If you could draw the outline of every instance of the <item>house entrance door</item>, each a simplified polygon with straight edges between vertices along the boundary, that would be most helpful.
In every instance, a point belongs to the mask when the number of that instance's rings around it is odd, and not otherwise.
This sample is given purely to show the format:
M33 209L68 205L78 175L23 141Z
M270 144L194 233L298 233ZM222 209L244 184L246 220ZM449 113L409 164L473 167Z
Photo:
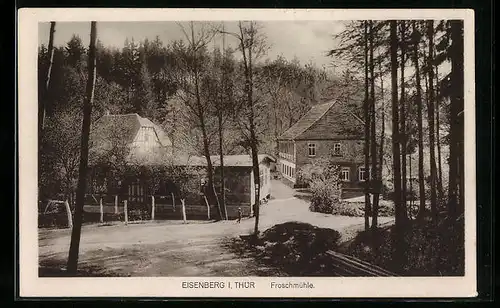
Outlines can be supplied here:
M129 199L131 202L140 203L144 203L144 189L142 185L137 181L129 185L129 190L128 195L129 193Z

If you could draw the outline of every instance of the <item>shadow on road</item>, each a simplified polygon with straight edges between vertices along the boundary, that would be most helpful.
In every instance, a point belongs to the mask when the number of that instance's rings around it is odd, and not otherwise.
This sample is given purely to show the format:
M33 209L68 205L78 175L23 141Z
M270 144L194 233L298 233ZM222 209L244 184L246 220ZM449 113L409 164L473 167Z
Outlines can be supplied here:
M257 262L284 273L285 276L338 276L334 268L329 267L330 256L326 252L337 248L338 242L340 238L340 233L336 230L325 228L320 228L307 223L293 222L286 222L288 223L279 224L267 230L257 239L250 237L231 239L227 246L231 250L240 257L245 258L251 257Z

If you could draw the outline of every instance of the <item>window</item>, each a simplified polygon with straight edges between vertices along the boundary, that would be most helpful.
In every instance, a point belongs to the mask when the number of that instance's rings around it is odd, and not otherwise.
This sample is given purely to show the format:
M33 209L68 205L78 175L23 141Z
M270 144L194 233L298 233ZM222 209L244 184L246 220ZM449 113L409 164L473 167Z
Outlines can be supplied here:
M366 177L365 167L359 167L359 175L358 177L360 181L365 181L368 180L364 177Z
M349 168L344 167L344 168L341 169L341 180L344 181L349 181L350 179L350 173L349 175L350 171Z
M363 167L359 167L359 172L358 170L359 176L358 174L359 181L363 181L366 180L365 177L365 167L361 166Z
M367 173L366 170L364 166L360 166L358 171L359 173L358 175L359 181L364 181L369 179L370 178L370 174L371 168L370 168Z
M335 143L334 146L334 155L341 155L341 144L339 143Z
M309 143L308 146L308 155L311 156L316 156L316 144L314 143Z

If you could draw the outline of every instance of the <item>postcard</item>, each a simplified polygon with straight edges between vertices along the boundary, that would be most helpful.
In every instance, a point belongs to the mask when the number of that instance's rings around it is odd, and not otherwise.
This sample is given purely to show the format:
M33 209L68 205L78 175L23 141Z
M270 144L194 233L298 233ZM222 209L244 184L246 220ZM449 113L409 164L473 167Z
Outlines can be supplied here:
M25 8L18 12L19 176L19 280L21 297L281 298L476 297L476 235L475 156L475 143L474 14L473 10L275 9L142 9Z

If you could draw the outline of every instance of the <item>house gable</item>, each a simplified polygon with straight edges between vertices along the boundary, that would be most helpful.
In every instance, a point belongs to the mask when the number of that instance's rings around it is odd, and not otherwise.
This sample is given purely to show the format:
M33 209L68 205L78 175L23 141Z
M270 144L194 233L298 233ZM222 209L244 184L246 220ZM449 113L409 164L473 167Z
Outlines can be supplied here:
M106 115L97 120L92 126L91 131L91 149L93 156L99 156L115 149L122 149L119 151L124 151L129 148L129 152L124 156L128 156L127 160L139 160L140 162L149 163L160 162L164 159L166 154L171 154L171 142L164 131L158 126L148 119L140 117L138 114L127 114L123 115Z
M319 104L314 106L301 118L279 137L280 140L292 140L297 138L306 131L319 120L323 117L323 116L336 102L329 102L327 103Z
M363 139L363 126L362 121L340 104L333 104L321 117L294 139L297 140L336 140Z

